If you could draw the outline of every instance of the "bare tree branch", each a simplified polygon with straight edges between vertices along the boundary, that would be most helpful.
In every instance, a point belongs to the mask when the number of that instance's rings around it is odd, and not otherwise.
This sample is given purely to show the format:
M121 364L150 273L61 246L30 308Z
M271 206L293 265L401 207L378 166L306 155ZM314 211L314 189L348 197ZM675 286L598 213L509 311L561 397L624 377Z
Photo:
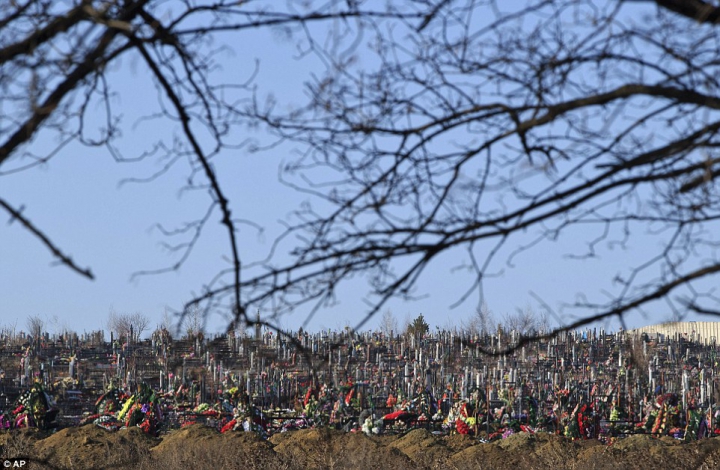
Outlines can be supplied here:
M94 276L89 268L81 268L67 255L63 253L60 249L56 247L46 234L39 229L23 215L21 211L14 208L4 200L0 198L0 206L8 212L11 216L10 222L17 220L29 231L44 244L59 261L60 263L65 265L77 273L89 279L93 280Z
M716 24L720 22L720 8L702 0L654 0L657 5L673 12L689 18L701 23L709 23Z

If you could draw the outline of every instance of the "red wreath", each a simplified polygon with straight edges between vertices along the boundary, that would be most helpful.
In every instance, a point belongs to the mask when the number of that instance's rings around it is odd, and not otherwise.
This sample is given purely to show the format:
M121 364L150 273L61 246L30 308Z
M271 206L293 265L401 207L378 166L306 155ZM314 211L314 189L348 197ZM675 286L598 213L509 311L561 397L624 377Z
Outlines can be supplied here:
M467 435L470 431L468 424L464 421L460 419L456 419L456 429L459 434Z

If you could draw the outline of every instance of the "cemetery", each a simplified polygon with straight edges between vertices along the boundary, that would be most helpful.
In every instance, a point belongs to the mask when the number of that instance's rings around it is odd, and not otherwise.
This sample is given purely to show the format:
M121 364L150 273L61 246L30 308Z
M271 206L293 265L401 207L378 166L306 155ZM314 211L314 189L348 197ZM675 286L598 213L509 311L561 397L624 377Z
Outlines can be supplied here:
M152 413L152 419L136 416L134 423L156 435L194 422L223 429L253 429L266 436L280 431L321 426L370 434L401 433L417 427L441 434L462 433L487 442L517 432L544 431L574 439L598 439L605 442L631 434L669 435L689 440L720 434L720 388L715 337L702 337L698 325L677 323L673 332L607 332L601 329L568 332L513 348L519 339L518 332L501 330L484 335L442 330L386 335L378 331L275 332L257 327L249 334L186 337L175 341L167 330L159 329L140 342L128 337L105 340L102 332L80 335L3 338L0 360L0 407L5 428L35 426L53 428L93 423L115 430L127 425L127 402ZM41 413L17 412L19 403L42 402Z

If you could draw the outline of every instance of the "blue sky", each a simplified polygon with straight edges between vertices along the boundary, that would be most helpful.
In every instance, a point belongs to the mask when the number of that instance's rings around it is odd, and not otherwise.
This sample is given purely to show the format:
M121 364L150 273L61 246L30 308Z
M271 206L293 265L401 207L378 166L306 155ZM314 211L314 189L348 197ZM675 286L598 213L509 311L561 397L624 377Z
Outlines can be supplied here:
M55 242L81 266L91 266L97 280L89 281L54 263L49 251L17 223L7 224L4 213L0 217L0 326L15 324L23 330L27 317L37 315L47 319L50 329L68 327L79 332L104 329L111 308L120 313L142 312L157 325L166 309L177 309L227 264L226 236L216 214L188 261L176 272L130 279L134 272L171 266L175 259L162 245L166 240L154 226L159 223L170 229L202 215L209 201L206 194L181 192L188 168L182 163L149 184L121 183L126 178L144 178L161 168L159 162L150 159L141 163L115 163L104 149L72 145L65 148L46 165L0 178L0 196L17 206L25 206L24 215L48 233ZM580 251L589 234L578 228L563 234L558 240L518 255L514 268L502 262L497 265L497 276L488 278L484 285L485 301L498 320L505 313L528 307L542 311L532 292L554 309L581 294L603 298L602 289L618 289L607 281L625 270L628 261L650 258L659 244L657 238L635 238L627 247L606 251L601 258L571 263L564 255ZM293 209L305 197L278 183L278 167L293 158L292 147L281 146L257 154L244 150L223 154L216 167L237 217L251 220L265 228L261 234L253 227L240 225L241 254L245 263L262 259ZM251 74L254 58L261 61L256 83L260 97L271 94L287 109L304 104L303 84L320 63L312 56L296 61L293 43L264 30L244 34L223 62L222 76L229 81L244 81ZM391 301L387 306L401 322L422 313L433 327L457 324L473 315L476 303L473 297L455 310L449 308L471 284L471 273L452 269L463 259L460 251L438 264L419 283L415 292L422 299L412 302ZM111 73L117 109L123 116L123 133L119 144L128 158L151 146L158 136L172 136L174 124L161 121L139 121L148 103L157 103L157 95L141 65L125 58ZM359 279L341 288L338 305L317 313L309 328L338 328L353 324L365 310L363 281ZM640 326L670 316L660 303L650 321L638 314L627 317L628 326ZM283 327L296 328L305 320L303 312L283 319ZM31 144L37 153L54 145L42 135ZM245 130L238 138L268 139L261 130ZM221 318L213 318L207 326L216 331L224 326ZM516 247L515 243L497 258L503 260Z

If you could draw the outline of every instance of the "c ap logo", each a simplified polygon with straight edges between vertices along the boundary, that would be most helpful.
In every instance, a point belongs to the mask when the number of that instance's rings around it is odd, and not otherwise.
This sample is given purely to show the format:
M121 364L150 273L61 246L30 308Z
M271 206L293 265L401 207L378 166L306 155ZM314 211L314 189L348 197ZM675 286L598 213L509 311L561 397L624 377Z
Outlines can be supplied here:
M3 468L23 468L28 463L28 459L20 458L15 458L11 459L7 459L3 460Z

